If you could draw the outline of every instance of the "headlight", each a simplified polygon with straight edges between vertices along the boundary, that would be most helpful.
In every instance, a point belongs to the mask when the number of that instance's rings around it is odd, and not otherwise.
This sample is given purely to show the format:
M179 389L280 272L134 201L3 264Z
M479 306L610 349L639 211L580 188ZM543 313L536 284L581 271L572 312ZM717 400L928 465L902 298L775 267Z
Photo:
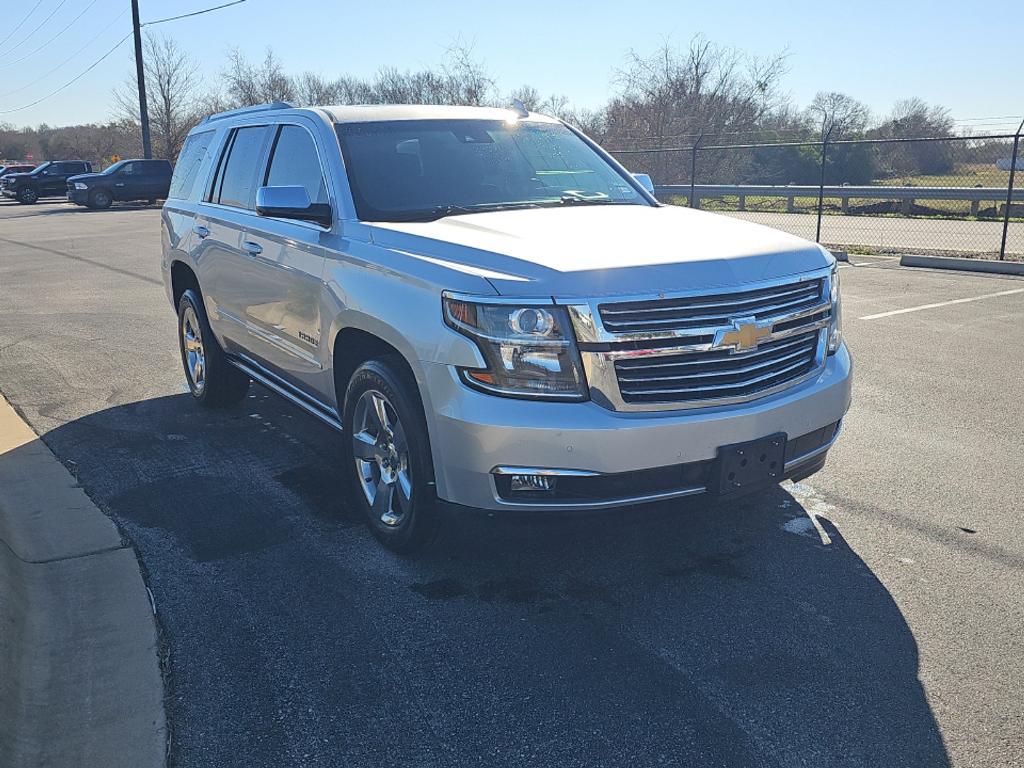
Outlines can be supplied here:
M566 308L553 305L488 304L445 296L443 300L445 323L476 342L486 362L484 369L459 368L459 373L465 383L490 393L516 397L549 398L568 400L583 400L586 396L586 388L579 357Z
M830 293L832 322L829 330L828 351L829 355L837 352L842 342L842 306L838 266L834 266L830 278Z
M85 190L89 187L84 183L79 182L75 182L73 187L77 190Z

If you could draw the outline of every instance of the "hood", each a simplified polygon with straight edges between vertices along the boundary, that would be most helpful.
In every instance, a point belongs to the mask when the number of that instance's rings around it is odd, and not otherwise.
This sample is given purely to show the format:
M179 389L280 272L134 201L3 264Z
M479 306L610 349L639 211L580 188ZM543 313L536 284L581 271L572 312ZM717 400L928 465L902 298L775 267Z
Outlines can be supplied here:
M472 272L486 277L500 294L565 298L658 293L718 288L779 278L826 267L835 259L818 245L774 229L722 215L671 206L612 205L510 210L451 216L428 222L373 223L371 236L377 244L446 265L459 272Z
M96 172L90 172L67 177L67 182L72 183L78 181L83 182L94 181L104 176L104 174Z
M33 172L20 172L8 174L0 178L3 182L13 184L23 179L33 177Z

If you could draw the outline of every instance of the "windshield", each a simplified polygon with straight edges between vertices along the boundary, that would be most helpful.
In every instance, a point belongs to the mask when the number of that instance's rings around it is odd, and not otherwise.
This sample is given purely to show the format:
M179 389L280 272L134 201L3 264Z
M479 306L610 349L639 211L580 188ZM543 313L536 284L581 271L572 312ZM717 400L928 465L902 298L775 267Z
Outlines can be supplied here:
M627 176L616 170L575 133L562 124L525 121L471 120L428 120L345 123L336 126L359 219L370 221L430 220L443 216L512 208L572 205L649 204Z
M122 160L113 164L107 168L101 173L104 175L111 174L116 172L126 165L130 161L126 160Z
M51 161L47 161L33 169L31 172L33 175L40 173L48 167L54 163Z

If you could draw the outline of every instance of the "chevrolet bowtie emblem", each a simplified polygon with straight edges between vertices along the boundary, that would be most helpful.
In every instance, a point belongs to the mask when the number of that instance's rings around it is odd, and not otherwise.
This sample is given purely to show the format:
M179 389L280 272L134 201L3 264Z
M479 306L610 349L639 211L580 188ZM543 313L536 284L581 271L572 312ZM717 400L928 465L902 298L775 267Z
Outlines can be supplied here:
M735 351L743 351L755 349L761 340L771 335L771 324L759 324L755 318L740 318L731 320L732 327L718 330L715 335L713 345L714 349L731 349Z

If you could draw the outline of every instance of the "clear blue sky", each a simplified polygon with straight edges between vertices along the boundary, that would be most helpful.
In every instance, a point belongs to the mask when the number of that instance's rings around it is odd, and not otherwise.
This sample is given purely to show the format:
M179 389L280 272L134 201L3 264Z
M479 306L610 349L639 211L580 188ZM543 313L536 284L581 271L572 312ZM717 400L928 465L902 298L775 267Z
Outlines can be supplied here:
M768 55L786 48L790 53L784 85L798 105L805 105L818 90L841 90L867 103L877 113L884 114L896 99L913 95L948 107L957 119L1024 114L1020 51L1024 45L1024 3L1012 0L986 4L957 2L729 3L668 0L617 2L559 0L374 2L333 0L249 0L239 6L152 28L176 38L212 79L222 67L227 49L235 45L255 60L271 45L289 71L313 70L328 77L345 72L366 76L386 64L408 69L437 65L453 42L464 40L505 91L528 82L544 94L561 93L580 106L598 107L611 93L613 75L630 49L649 53L666 41L684 47L696 33L756 55ZM28 110L4 113L37 99L77 75L130 30L129 0L62 0L43 0L12 39L0 46L0 123L60 125L103 120L112 114L110 90L125 79L133 67L130 40L69 89ZM139 0L144 21L205 8L225 0ZM0 40L22 19L38 0L0 0ZM65 33L29 61L11 64L65 27L92 2L92 6ZM112 25L70 62L48 74L113 21ZM52 18L30 37L24 37L56 9Z

